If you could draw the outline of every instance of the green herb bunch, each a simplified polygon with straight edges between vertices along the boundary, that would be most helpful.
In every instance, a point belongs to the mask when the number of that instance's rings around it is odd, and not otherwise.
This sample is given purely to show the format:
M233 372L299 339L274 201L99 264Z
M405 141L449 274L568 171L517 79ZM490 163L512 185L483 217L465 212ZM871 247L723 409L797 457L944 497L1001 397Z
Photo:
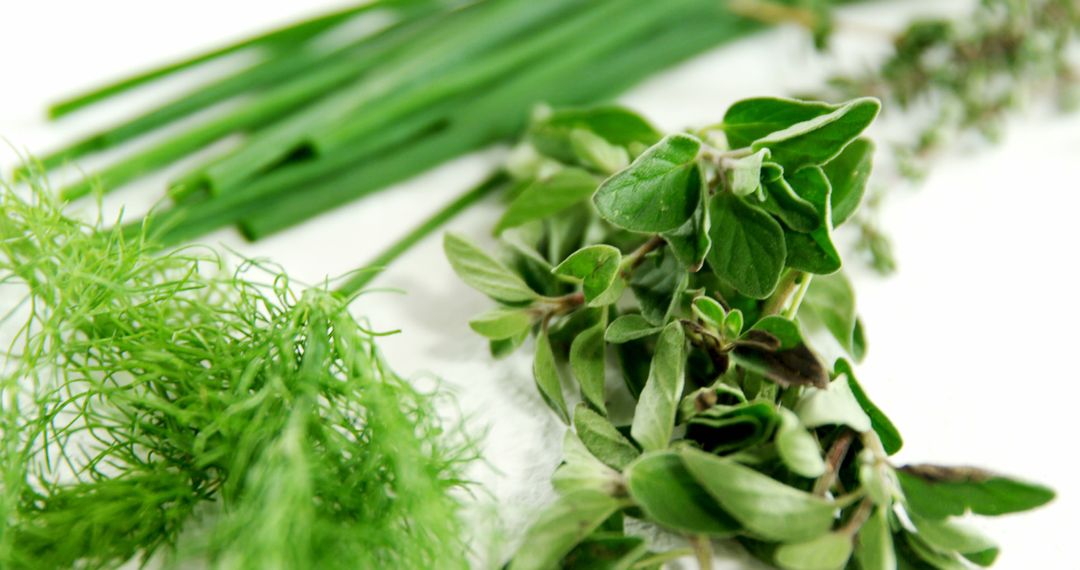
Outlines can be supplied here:
M732 14L724 3L711 0L667 0L659 3L630 0L372 0L300 22L115 82L56 103L49 113L60 117L144 85L237 53L255 62L186 87L184 92L42 156L39 166L50 170L117 147L168 127L172 130L61 191L67 199L87 195L94 187L107 192L168 166L221 140L240 139L238 144L201 161L169 182L168 194L177 204L156 219L170 227L156 239L178 243L235 223L250 239L259 239L408 178L445 161L521 134L532 106L539 101L574 106L607 99L660 70L763 27L759 22Z
M874 96L883 100L887 108L909 110L912 138L894 145L900 174L910 179L921 179L934 155L964 134L978 134L991 141L999 140L1007 116L1035 98L1054 101L1060 109L1076 108L1078 80L1073 59L1080 22L1080 7L1072 0L981 0L973 11L962 18L919 19L911 23L895 37L893 52L881 65L865 73L831 78L827 92L830 97ZM895 266L887 239L871 220L884 197L873 193L863 214L856 221L862 233L860 245L880 271L889 273Z
M321 287L296 293L284 274L250 261L231 273L222 257L203 247L164 252L148 241L124 239L120 231L66 217L49 191L39 186L27 200L8 188L0 205L0 273L6 286L29 292L7 319L26 319L8 353L0 387L2 432L0 498L0 568L113 568L134 557L175 563L194 558L217 568L465 568L460 506L454 494L474 449L435 413L435 396L415 390L386 367L367 329L347 312L347 300Z
M510 353L535 333L534 375L539 393L567 425L563 462L552 478L560 498L537 518L509 567L514 570L554 568L655 568L670 559L694 553L703 568L710 567L712 538L735 538L760 559L787 570L949 568L991 564L999 551L992 541L955 520L966 514L996 515L1034 508L1053 499L1051 490L974 468L893 464L889 457L903 445L900 433L859 384L849 359L860 360L866 348L850 284L844 277L831 233L857 210L872 166L873 144L859 135L876 117L880 103L867 97L838 104L760 97L733 104L720 123L697 132L664 136L638 115L616 107L539 112L509 168L521 181L495 229L508 253L505 261L450 233L443 242L452 267L466 283L500 303L499 307L470 321L471 328L489 339L495 356ZM645 521L686 537L692 547L656 552L623 525L626 518ZM826 364L809 344L810 337L832 339L848 356ZM567 368L581 399L575 407L565 393ZM609 354L619 363L618 371L608 370ZM630 399L632 414L616 403Z

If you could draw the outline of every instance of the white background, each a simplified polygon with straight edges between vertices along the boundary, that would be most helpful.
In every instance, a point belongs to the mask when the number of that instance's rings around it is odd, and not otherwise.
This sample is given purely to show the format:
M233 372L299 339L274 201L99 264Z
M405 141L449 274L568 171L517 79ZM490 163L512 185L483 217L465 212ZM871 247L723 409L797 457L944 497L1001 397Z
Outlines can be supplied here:
M901 429L907 442L899 460L979 465L1053 485L1060 497L1041 511L977 523L998 539L1004 549L997 568L1078 568L1068 552L1077 526L1078 503L1075 464L1080 301L1076 269L1080 166L1080 117L1062 117L1036 109L1009 123L1007 141L995 147L968 145L953 151L917 191L901 191L889 204L884 223L894 240L901 271L886 280L852 269L870 342L869 356L859 370L863 384ZM266 0L190 0L186 2L0 0L0 135L21 151L39 152L143 105L175 87L168 84L52 125L44 121L45 103L102 80L341 2ZM507 361L491 362L484 342L466 328L467 318L489 307L489 302L460 283L443 259L438 239L429 239L394 266L376 285L404 292L364 295L354 307L378 328L403 330L380 343L397 369L407 375L437 374L456 390L475 425L489 428L485 449L489 464L475 473L491 496L480 500L481 534L498 537L492 551L507 550L533 511L552 497L547 479L558 460L562 428L546 411L533 388L527 349ZM207 239L230 245L246 255L272 257L298 279L314 282L353 269L456 193L480 179L504 154L499 148L465 158L258 244L248 244L228 230ZM743 96L786 93L815 86L836 61L813 54L799 31L781 29L713 52L648 81L622 99L670 130L716 121L731 102ZM887 45L870 30L895 28L910 15L935 11L962 12L971 2L907 1L863 5L843 13L845 21L861 23L840 34L835 46L846 66L873 61ZM140 213L160 198L164 174L113 194L106 206ZM453 221L453 228L483 241L500 210L492 201ZM16 153L0 147L0 167L6 172ZM731 553L721 568L753 567Z

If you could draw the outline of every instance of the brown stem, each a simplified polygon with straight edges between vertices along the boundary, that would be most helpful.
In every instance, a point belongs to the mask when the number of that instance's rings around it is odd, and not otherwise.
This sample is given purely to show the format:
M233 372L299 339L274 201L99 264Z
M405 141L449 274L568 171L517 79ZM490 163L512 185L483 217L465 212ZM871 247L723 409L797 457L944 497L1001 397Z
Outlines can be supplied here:
M666 243L660 235L654 235L648 240L624 259L624 267L621 273L624 278L628 278L633 271L644 261L646 255L664 245Z
M839 469L854 439L855 432L845 429L832 444L827 454L826 461L826 472L820 476L814 484L813 493L818 496L824 496L834 485L838 476Z
M859 531L869 518L873 511L874 504L872 499L866 496L859 504L857 509L849 520L838 532L845 534L852 538Z

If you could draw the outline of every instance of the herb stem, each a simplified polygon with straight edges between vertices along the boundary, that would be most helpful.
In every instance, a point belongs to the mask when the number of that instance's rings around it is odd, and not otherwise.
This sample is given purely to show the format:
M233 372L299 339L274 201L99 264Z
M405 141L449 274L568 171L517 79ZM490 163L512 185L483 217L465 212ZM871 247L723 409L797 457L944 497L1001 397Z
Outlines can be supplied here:
M859 504L856 510L848 521L837 531L850 537L854 537L869 518L873 511L874 503L870 497L865 497Z
M854 439L855 432L845 428L844 430L831 445L826 458L826 472L819 477L815 482L813 489L813 494L823 497L832 487L836 481L840 467Z
M689 539L693 547L697 562L700 570L712 570L713 566L713 552L711 542L707 536L701 535L694 535Z
M788 308L784 311L784 315L787 319L792 320L796 317L798 311L811 283L813 276L812 274L802 273L800 282Z
M773 294L766 300L762 310L762 315L765 316L778 314L782 311L790 297L800 282L800 276L805 274L795 270L788 270L782 277Z
M624 277L629 277L633 272L644 260L647 254L663 246L665 242L662 237L658 235L654 235L648 240L623 259L620 274Z
M433 232L471 206L505 186L508 178L504 172L497 172L446 205L408 233L386 248L361 270L355 272L353 276L336 288L335 293L343 297L350 297L359 292L380 274L391 263Z

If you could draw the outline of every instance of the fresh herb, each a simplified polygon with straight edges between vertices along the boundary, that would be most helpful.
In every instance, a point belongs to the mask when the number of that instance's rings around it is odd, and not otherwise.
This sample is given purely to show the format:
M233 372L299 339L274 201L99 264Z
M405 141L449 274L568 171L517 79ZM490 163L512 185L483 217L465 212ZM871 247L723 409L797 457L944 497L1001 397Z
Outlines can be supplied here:
M917 19L894 37L892 54L879 66L866 73L831 78L826 94L831 97L874 96L882 99L887 109L905 111L910 138L894 143L899 174L913 181L923 177L933 158L962 136L980 135L991 142L999 139L1008 114L1036 100L1050 101L1061 110L1075 109L1078 101L1078 83L1074 56L1080 24L1080 7L1071 0L981 0L972 11L961 18ZM861 232L860 248L877 270L887 273L895 267L888 239L874 222L885 198L884 187L878 187L855 222Z
M320 287L297 292L284 273L251 260L229 273L223 258L200 246L166 252L144 239L127 239L120 230L66 218L50 191L36 186L30 200L4 189L0 210L0 276L6 288L24 290L27 296L6 318L24 322L8 352L0 386L0 565L4 568L115 568L130 559L207 560L214 568L466 568L459 501L453 494L463 483L463 467L474 452L469 439L435 413L435 396L413 388L389 369L375 347L373 334L347 312L348 297Z
M697 132L662 136L629 111L606 108L557 111L539 114L531 128L513 169L526 189L514 195L497 230L506 246L505 255L491 255L452 233L444 239L449 262L464 281L501 304L473 321L473 329L489 338L496 357L517 349L531 331L537 336L534 375L544 401L570 426L553 483L561 498L539 516L510 565L513 570L539 568L648 567L671 558L695 553L703 569L711 566L711 539L734 538L761 560L788 570L880 569L990 565L998 552L993 541L956 522L964 514L996 515L1035 508L1054 498L1048 488L977 469L921 465L896 466L890 458L904 443L896 427L869 396L847 359L823 363L807 339L827 334L856 361L867 345L831 233L853 215L866 186L874 145L859 136L879 111L877 100L861 98L838 104L760 97L733 104L721 122ZM624 533L623 521L631 517L684 536L691 547L651 553L641 539ZM577 187L550 200L531 190L572 178L584 185L590 173L598 187L591 197ZM619 421L626 411L608 409L626 393L635 401L629 422ZM564 393L566 371L575 378L581 397ZM608 354L616 355L621 370L608 374ZM545 204L535 216L523 216L533 202ZM622 385L607 385L607 376L620 376ZM553 138L552 132L591 132Z
M380 0L321 17L133 77L57 104L52 115L63 115L177 71L239 51L254 56L258 63L198 87L142 114L42 157L39 166L46 171L186 120L182 128L60 191L65 198L84 196L93 188L109 191L173 163L222 139L238 135L241 144L196 166L169 183L169 194L177 204L154 217L156 240L177 243L230 224L238 224L245 236L255 240L405 179L441 162L519 134L536 102L571 105L601 101L686 58L761 28L759 22L733 15L723 3L710 0L674 0L642 3L631 0L576 1L490 0L471 1ZM617 170L619 157L604 156L584 129L575 135L573 144L600 152L587 160L610 160Z

